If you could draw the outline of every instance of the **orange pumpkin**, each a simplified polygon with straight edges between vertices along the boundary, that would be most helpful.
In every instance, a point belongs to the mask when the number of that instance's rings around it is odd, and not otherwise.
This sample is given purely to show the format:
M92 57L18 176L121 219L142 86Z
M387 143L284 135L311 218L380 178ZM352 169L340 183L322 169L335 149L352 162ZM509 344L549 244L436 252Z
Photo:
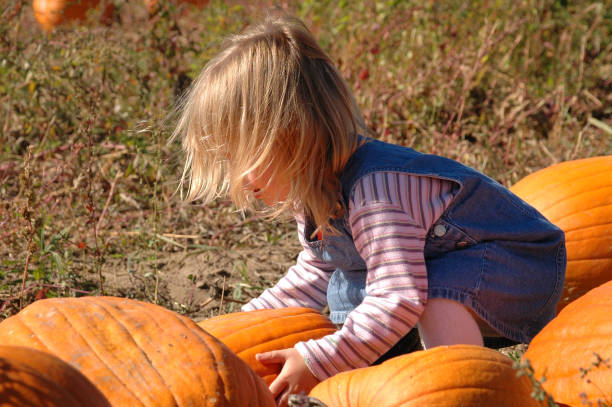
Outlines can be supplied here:
M612 155L563 162L535 172L522 179L510 188L514 193L536 208L546 217L566 233L567 262L566 279L563 294L558 306L559 310L591 289L612 279Z
M36 301L17 314L0 322L0 343L28 346L49 352L79 369L115 406L174 406L181 405L232 406L276 406L273 397L263 380L223 344L200 328L188 318L159 306L139 301L112 297L83 297L79 298L58 298Z
M510 406L533 407L541 404L531 397L532 385L526 375L518 378L511 359L497 351L473 345L454 345L437 347L427 350L414 352L390 359L379 365L340 373L320 383L311 390L310 396L319 399L329 407L389 407L393 406L412 407L428 406L445 407L474 406Z
M201 321L198 325L224 343L241 358L258 374L269 384L274 380L280 371L282 365L264 365L255 359L255 354L268 351L284 349L293 347L297 342L320 338L335 332L336 328L328 318L314 309L298 307L290 307L278 309L265 309L246 312L240 312L221 315Z
M0 405L8 407L34 407L38 406L57 407L110 407L110 403L98 389L84 376L77 370L67 363L48 353L25 347L0 345Z
M567 306L534 337L523 357L530 361L537 379L546 376L543 387L556 401L571 406L585 406L583 399L588 401L590 405L599 405L598 400L610 402L612 398L612 280L590 291Z
M48 32L52 31L55 27L61 24L74 21L81 21L85 19L89 10L98 7L102 5L103 9L102 14L102 22L110 22L114 10L114 6L111 0L33 0L33 8L35 17L39 24Z

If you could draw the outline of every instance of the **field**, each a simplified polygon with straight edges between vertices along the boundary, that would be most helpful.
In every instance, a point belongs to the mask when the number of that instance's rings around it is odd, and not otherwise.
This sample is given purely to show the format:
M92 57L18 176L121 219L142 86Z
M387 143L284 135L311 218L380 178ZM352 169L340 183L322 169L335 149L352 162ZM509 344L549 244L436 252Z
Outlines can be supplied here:
M535 0L521 1L291 1L279 3L259 1L213 1L204 8L164 3L151 15L140 0L115 0L115 12L109 25L99 24L95 10L87 24L60 27L48 35L37 25L30 1L0 0L0 319L6 318L37 298L96 294L117 295L156 303L196 319L233 311L276 281L296 259L299 249L294 223L289 218L271 222L249 213L239 213L229 201L220 199L208 205L182 202L177 188L182 168L180 143L167 143L176 118L173 112L178 96L218 49L223 37L260 18L262 10L278 7L303 18L351 85L368 124L378 138L455 159L484 172L508 187L531 172L557 162L612 153L612 9L603 2Z

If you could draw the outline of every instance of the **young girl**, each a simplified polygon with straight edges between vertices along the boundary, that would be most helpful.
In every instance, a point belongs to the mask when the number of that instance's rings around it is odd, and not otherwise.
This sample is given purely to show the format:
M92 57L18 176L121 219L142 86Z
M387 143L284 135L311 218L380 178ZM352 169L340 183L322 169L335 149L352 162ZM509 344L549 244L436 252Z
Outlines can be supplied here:
M239 208L265 211L270 217L290 213L296 218L302 249L296 263L277 284L244 306L243 310L297 306L321 308L328 304L332 321L342 326L337 332L321 339L298 343L295 347L258 355L262 363L283 363L282 372L270 387L280 404L285 404L289 393L308 392L316 383L339 372L373 364L417 326L424 348L461 343L482 345L485 330L518 342L528 342L554 315L564 281L565 261L564 234L535 210L492 179L453 160L366 138L367 131L350 90L333 64L303 23L292 17L271 17L228 39L221 52L205 66L181 106L181 115L173 137L181 137L187 160L182 179L189 185L187 198L209 200L228 192ZM267 205L262 209L254 205L259 199Z

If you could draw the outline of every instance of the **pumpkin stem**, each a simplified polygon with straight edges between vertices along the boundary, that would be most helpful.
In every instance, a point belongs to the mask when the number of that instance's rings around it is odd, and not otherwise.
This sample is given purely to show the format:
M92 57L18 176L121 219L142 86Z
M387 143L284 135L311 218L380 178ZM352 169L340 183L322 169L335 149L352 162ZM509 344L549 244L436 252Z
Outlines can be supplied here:
M293 394L289 396L288 403L289 407L327 407L323 402L316 398L307 396L307 395L303 393L301 394Z

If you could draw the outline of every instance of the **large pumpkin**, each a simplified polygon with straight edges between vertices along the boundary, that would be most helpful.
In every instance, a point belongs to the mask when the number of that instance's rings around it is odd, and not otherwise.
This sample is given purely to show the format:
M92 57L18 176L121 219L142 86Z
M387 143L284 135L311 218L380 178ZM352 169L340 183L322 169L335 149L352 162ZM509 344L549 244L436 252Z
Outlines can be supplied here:
M317 398L330 407L389 407L393 406L412 407L432 406L441 407L479 406L514 407L532 407L541 405L531 397L532 385L526 376L518 377L510 358L494 350L473 345L454 345L437 347L427 350L415 352L392 358L379 365L340 373L320 383L310 392L310 396Z
M567 306L534 337L523 357L531 362L537 380L545 376L543 387L556 401L571 406L584 406L583 399L598 406L597 400L612 402L612 280L590 291Z
M239 312L221 315L198 322L199 326L220 340L239 356L269 384L273 381L280 371L282 365L264 365L255 359L255 354L268 351L284 349L293 347L297 342L320 338L335 332L336 328L328 318L314 309L298 307L289 307L289 308L257 310L248 312Z
M33 9L35 17L39 24L48 32L52 31L55 27L61 24L73 21L81 21L85 19L88 11L101 5L103 7L102 14L102 21L106 22L110 21L114 8L112 0L33 0Z
M88 379L72 366L51 354L30 348L17 346L0 345L0 405L7 407L111 407L108 401L103 395Z
M133 300L111 297L82 297L78 298L58 298L36 301L17 314L0 322L0 343L28 346L50 352L78 369L96 385L114 406L256 406L275 406L274 400L265 383L239 358L224 345L187 318L157 305Z
M540 211L548 219L565 232L567 253L567 267L564 291L558 307L559 310L591 289L612 279L612 155L563 162L532 173L518 182L509 189Z

